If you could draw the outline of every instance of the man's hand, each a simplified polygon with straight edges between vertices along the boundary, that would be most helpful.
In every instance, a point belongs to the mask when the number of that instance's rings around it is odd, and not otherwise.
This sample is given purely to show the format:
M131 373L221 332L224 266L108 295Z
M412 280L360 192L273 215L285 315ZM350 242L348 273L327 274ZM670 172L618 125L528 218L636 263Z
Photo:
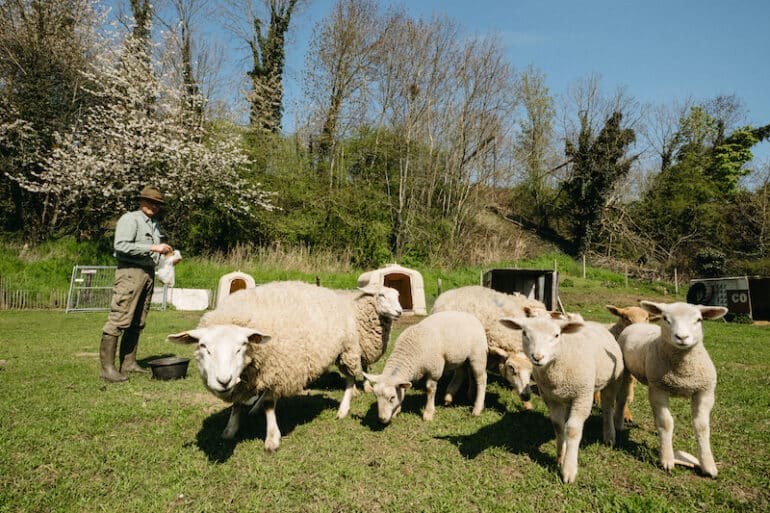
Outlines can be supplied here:
M150 247L150 251L165 254L172 252L173 252L173 249L169 244L165 243L161 243L159 244L151 245Z

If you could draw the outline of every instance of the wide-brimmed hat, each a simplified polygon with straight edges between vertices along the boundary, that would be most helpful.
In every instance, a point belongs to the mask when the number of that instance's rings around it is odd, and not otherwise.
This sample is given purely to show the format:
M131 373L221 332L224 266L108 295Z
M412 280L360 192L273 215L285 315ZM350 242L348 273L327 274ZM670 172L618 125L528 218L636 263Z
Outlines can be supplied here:
M165 203L163 199L162 195L158 188L151 186L145 186L141 191L138 196L138 198L149 200L161 204Z

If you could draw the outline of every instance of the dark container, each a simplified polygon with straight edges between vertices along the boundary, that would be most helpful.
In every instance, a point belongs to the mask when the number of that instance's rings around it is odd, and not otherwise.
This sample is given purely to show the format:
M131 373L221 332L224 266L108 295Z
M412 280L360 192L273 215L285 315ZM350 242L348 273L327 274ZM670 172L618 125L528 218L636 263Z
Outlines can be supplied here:
M559 278L558 271L534 269L492 269L483 274L482 285L497 291L509 294L517 292L542 302L548 310L557 310L559 306L559 299L558 292Z
M168 380L184 378L186 377L189 360L188 358L172 357L164 357L147 362L151 367L153 379Z

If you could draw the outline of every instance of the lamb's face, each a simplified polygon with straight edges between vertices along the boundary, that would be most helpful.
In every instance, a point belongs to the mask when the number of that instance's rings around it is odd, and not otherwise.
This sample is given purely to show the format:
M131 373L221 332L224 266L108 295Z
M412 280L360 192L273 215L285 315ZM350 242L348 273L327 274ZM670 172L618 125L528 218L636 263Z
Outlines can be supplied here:
M563 333L572 333L584 325L579 321L557 321L544 317L536 317L534 318L504 318L499 321L509 328L522 330L522 340L525 353L535 368L546 366L557 358L560 351L560 340Z
M197 348L194 354L196 358L201 377L206 387L215 394L220 395L229 393L241 380L240 376L247 365L251 363L251 357L249 353L249 347L251 343L263 343L270 340L270 336L262 334L253 329L232 325L218 325L167 336L169 341L184 343L197 343Z
M664 340L678 349L685 350L690 349L703 342L702 322L704 318L715 319L722 317L728 310L722 307L714 307L681 303L662 304L643 301L642 306L645 310L661 316L661 329Z
M647 311L640 307L635 306L631 306L624 308L619 308L612 305L607 305L607 310L618 317L617 321L622 327L626 327L632 324L645 323L651 322L657 320L657 316L653 316Z
M505 361L500 364L500 373L511 385L517 392L523 401L529 401L531 392L529 384L531 379L532 365L524 352L516 352L508 355Z
M394 417L400 412L405 393L405 389L408 388L409 384L403 384L395 385L382 382L378 382L374 384L373 391L377 399L378 411L378 416L381 423L385 424L389 424Z

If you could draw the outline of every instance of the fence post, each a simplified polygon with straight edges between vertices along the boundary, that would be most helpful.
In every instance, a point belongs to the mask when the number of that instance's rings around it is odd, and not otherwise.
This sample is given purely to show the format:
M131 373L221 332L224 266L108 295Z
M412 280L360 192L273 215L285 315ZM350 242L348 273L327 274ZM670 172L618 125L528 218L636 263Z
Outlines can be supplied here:
M677 294L679 293L678 286L678 277L677 268L674 268L674 278L675 294L679 295Z
M586 277L586 258L584 253L582 256L582 278L585 279Z
M442 291L442 282L441 278L438 278L437 281L437 296L441 295Z
M628 265L625 265L624 274L624 278L625 286L627 289L629 285L628 280L629 278Z

